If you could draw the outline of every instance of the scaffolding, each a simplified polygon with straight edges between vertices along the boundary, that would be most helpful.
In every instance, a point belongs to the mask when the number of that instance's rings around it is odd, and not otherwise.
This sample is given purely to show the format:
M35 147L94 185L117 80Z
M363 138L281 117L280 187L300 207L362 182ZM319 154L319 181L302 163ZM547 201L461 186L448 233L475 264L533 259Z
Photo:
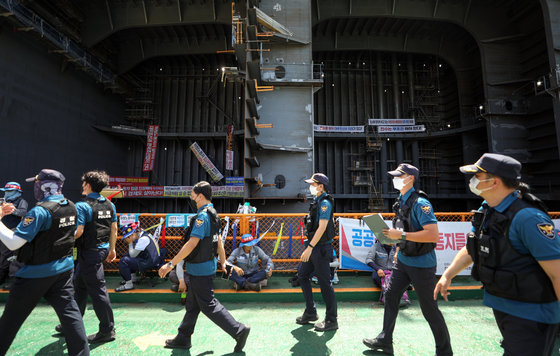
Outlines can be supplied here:
M366 131L366 152L378 152L382 149L383 142L375 126L365 125Z
M154 103L154 97L155 81L153 76L148 75L143 80L137 79L138 85L131 96L124 98L127 106L125 110L125 116L126 120L133 124L142 126L146 124L155 122Z
M438 64L434 62L426 64L422 64L422 67L414 69L414 101L410 107L411 114L416 118L416 123L425 125L428 131L434 131L441 121L440 98L440 88L438 68Z
M62 54L71 62L75 64L89 73L98 81L108 85L114 85L115 81L115 76L110 69L106 67L103 63L86 51L73 41L39 16L16 0L0 0L0 6L9 11L8 15L12 15L21 23L26 27L20 29L23 31L34 30L38 32L42 38L46 39L53 45L59 49L54 52Z
M384 211L384 203L381 194L380 186L376 186L374 181L375 163L373 160L367 159L360 159L364 154L353 154L351 160L351 166L349 169L352 173L352 184L356 187L367 187L368 193L368 211L373 212L380 212Z
M437 166L438 168L437 162L440 157L438 151L434 148L427 148L419 148L420 171L422 176L426 177L437 178L438 173Z

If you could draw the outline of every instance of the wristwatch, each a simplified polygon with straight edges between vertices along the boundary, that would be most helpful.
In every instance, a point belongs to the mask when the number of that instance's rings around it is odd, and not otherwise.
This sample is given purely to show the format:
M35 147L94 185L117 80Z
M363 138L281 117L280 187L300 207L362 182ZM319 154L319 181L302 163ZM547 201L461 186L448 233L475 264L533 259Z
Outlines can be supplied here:
M169 267L172 268L175 266L173 264L171 260L168 264Z
M404 231L402 231L401 238L401 240L406 240L406 232Z
M310 243L309 242L308 247L311 247L313 249L315 246Z

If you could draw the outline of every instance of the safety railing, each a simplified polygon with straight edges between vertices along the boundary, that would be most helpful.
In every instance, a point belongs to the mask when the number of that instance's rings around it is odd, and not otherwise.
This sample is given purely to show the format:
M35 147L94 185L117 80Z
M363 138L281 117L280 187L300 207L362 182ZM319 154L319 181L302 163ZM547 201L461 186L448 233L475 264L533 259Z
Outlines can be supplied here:
M258 245L267 254L272 257L275 265L274 271L291 272L296 271L299 260L304 248L301 229L303 229L304 240L306 232L303 220L306 214L221 214L222 231L228 225L224 247L228 257L234 248L239 246L242 234L249 233L260 236L264 235ZM169 260L175 256L184 244L183 237L185 229L181 227L167 227L165 234L165 246L167 250L166 260ZM449 213L435 213L437 219L441 222L445 221L452 222L470 221L472 213L453 212ZM118 271L118 261L127 251L127 245L121 240L120 231L116 245L117 259L111 263L105 263L105 271ZM165 218L167 214L139 214L138 218L141 227L148 228L160 223L161 218ZM338 217L358 219L371 213L339 213L334 215L335 219L335 230L338 235ZM560 212L549 213L553 219L560 219ZM395 215L391 213L383 213L382 216L386 219L390 219ZM336 236L334 242L335 251L339 252L338 243L338 236ZM225 222L228 216L230 223ZM276 246L276 253L273 252Z

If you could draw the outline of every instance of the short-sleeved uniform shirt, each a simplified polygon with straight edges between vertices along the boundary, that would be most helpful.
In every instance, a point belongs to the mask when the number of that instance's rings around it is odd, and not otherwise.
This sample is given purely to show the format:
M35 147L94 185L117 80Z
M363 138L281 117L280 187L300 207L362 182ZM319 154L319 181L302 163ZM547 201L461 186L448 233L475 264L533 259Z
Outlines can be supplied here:
M330 220L332 211L333 208L331 202L327 199L325 199L321 201L321 202L317 212L317 221L322 220ZM318 201L328 194L327 193L323 193L318 197L314 198L316 202L317 201ZM332 238L331 240L323 241L319 242L322 244L331 243L333 242ZM310 239L314 238L310 235Z
M526 208L519 211L514 217L510 225L508 238L515 250L522 254L530 254L538 261L547 261L560 259L560 243L559 232L554 228L551 233L549 229L542 229L543 226L554 227L553 223L548 215L540 210L535 208ZM508 314L522 318L539 322L551 324L560 323L560 302L557 301L549 303L531 303L516 301L491 295L485 291L483 301L484 305ZM494 208L498 212L502 213L518 198L515 192L506 197L499 205ZM488 205L483 202L483 207Z
M435 216L430 202L426 199L422 197L419 197L411 210L411 221L417 231L422 230L424 226L431 224L437 224L437 220ZM398 253L398 261L412 267L429 268L437 265L437 260L435 250L433 250L423 255L417 256L405 256L401 253ZM402 196L399 197L401 206L403 206L410 197L412 193L416 189L412 188Z
M138 238L134 243L134 249L140 251L144 251L149 245L151 240L148 234L144 234Z
M93 212L91 207L88 203L84 201L79 201L81 202L76 203L77 215L77 226L85 226L85 224L92 221ZM98 200L103 202L107 199L98 193L94 192L87 195L87 197L95 199L102 198ZM113 203L111 203L113 214L112 222L117 222L117 216L116 209ZM109 248L109 242L107 242L96 246L100 249L105 249Z
M210 236L211 230L210 218L207 213L202 211L206 206L213 207L211 203L199 208L197 212L198 215L193 223L193 227L190 236L196 237L202 240L199 243L205 238L213 238ZM200 263L193 263L185 262L187 273L192 275L199 276L206 276L215 275L216 271L216 258L212 258L214 259L204 262Z
M52 221L52 215L47 209L39 206L35 206L29 211L18 225L14 233L19 237L24 239L31 243L38 233L42 231L46 231L50 229ZM54 276L70 270L74 267L73 257L69 256L45 264L33 265L24 265L16 272L15 276L22 278L40 278ZM64 199L64 195L52 195L40 201L50 201L59 202Z

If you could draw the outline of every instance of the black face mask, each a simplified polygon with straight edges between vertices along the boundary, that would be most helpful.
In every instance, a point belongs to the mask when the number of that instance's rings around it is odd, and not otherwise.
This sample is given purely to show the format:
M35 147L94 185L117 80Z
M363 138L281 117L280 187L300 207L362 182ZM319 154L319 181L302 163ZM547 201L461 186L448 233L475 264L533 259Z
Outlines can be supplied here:
M193 212L196 213L198 210L196 202L191 198L189 196L189 204Z

